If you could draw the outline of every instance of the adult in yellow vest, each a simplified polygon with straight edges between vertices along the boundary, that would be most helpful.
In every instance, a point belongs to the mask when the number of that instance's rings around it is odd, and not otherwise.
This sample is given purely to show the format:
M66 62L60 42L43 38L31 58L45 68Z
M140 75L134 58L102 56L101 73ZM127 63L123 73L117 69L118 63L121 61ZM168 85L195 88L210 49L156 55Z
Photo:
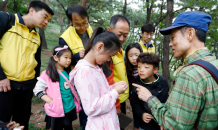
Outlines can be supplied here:
M155 27L151 24L146 24L142 26L141 31L141 39L139 43L141 46L143 50L143 52L155 53L156 55L156 49L154 45L151 41L153 37L153 35L155 31Z
M71 64L74 65L84 56L85 51L84 47L85 48L87 41L91 36L93 31L91 27L88 22L88 14L86 10L81 6L77 4L73 4L73 5L68 7L66 13L66 14L68 18L72 24L60 37L59 41L59 45L68 45L71 50L73 54L72 56L72 60Z
M31 102L33 94L33 89L35 86L37 80L36 78L40 75L41 59L41 40L39 35L36 31L35 27L40 28L45 28L52 17L50 16L54 14L50 7L44 3L40 1L32 1L28 8L28 12L24 15L18 13L14 14L7 12L0 12L0 75L0 120L4 122L9 122L11 119L16 122L23 126L25 126L24 130L28 130L28 126L31 113Z
M124 60L124 53L122 49L119 50L121 51L116 54L118 55L113 56L111 61L106 63L102 66L104 72L110 85L116 82L123 81L125 81L128 85L128 82L125 65ZM126 41L129 31L130 26L130 22L129 21L125 16L121 15L113 15L110 21L110 27L108 27L108 31L111 31L115 33L119 38L121 45ZM128 88L125 92L125 93L119 95L119 98L121 107L117 107L116 106L118 114L120 113L120 108L121 110L121 112L125 114L126 112L126 106L125 101L128 99L129 95L129 86ZM115 105L117 106L117 104Z
M85 51L84 47L86 46L87 41L91 36L93 31L91 27L88 22L88 14L84 7L81 6L76 4L72 4L74 5L68 7L66 13L66 14L68 18L72 24L60 37L59 41L59 45L68 45L72 52L72 58L71 62L72 66L71 68L73 69L73 68L80 59L83 58ZM82 130L85 130L85 128L87 120L87 115L85 114L83 109L82 109L79 114L80 125L82 128Z

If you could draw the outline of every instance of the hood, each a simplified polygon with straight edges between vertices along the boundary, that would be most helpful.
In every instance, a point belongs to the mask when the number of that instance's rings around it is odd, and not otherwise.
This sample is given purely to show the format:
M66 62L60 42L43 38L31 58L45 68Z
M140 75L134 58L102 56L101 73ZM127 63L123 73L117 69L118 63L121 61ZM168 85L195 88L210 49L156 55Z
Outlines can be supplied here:
M70 82L74 87L74 78L78 71L79 70L85 66L88 66L94 69L100 69L98 65L98 68L95 67L87 61L83 59L81 60L79 60L74 69L70 72L69 77Z

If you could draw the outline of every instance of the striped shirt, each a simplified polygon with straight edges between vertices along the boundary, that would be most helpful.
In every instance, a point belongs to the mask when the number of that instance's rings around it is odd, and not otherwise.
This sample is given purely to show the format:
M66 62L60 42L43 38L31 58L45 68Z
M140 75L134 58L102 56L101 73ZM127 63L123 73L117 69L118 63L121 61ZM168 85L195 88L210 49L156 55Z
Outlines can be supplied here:
M218 129L218 86L216 82L209 72L200 66L194 65L186 66L193 62L201 59L209 62L218 68L218 61L215 56L210 56L209 50L205 48L200 50L196 52L188 58L185 64L185 67L177 74L174 86L172 90L166 103L162 104L156 97L149 100L148 104L152 111L152 113L160 124L164 126L166 129L181 130L193 130L197 125L198 130L209 130Z

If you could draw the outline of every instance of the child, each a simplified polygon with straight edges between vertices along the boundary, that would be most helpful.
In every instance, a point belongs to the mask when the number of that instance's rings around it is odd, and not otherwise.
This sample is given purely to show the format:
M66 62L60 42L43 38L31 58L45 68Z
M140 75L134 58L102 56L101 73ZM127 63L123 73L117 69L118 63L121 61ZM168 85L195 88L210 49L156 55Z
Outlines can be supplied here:
M63 130L63 128L66 130L73 130L72 125L72 121L76 119L77 118L76 111L78 112L81 108L79 104L79 99L75 90L71 85L68 80L69 78L70 67L69 66L71 62L71 58L72 54L68 47L69 46L58 46L53 49L53 54L50 59L49 62L47 69L41 73L40 77L37 77L38 81L34 89L34 94L46 102L45 107L46 115L45 119L46 125L46 129L59 130Z
M151 53L143 53L139 55L137 59L138 67L138 73L139 75L134 82L145 87L155 96L163 103L165 103L168 97L168 93L169 89L168 84L165 78L154 73L158 72L157 71L159 67L159 64L160 60L158 55ZM152 116L151 109L149 108L147 103L139 99L137 93L136 89L135 87L132 96L132 105L135 111L140 118L141 116L139 126L140 126L140 130L160 130L160 126L159 125L156 121L154 117Z
M88 118L87 124L85 129L88 130L120 130L118 117L116 111L115 104L117 97L118 99L119 94L124 93L127 88L127 84L124 81L118 82L111 86L109 86L106 78L102 70L99 66L105 62L111 59L111 57L117 54L120 49L121 45L119 41L118 36L112 32L108 31L109 32L104 32L104 28L99 27L95 29L91 38L88 42L86 47L84 59L80 60L70 74L70 81L75 85L80 96L83 108Z
M142 49L139 43L130 43L127 47L125 51L126 52L125 55L126 58L125 59L126 70L129 83L129 95L130 103L131 105L132 89L133 88L132 84L137 76L138 76L137 65L137 59L140 54L142 51ZM134 127L133 130L139 130L139 122L137 114L136 114L134 109L132 106L132 111L134 120L134 124L133 122Z

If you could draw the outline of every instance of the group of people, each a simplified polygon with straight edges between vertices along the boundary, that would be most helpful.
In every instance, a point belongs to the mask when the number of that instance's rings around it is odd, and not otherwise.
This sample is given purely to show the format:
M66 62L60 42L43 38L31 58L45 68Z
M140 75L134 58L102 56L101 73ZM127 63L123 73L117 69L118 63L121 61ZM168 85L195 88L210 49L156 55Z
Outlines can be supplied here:
M110 24L106 31L103 27L98 27L93 30L89 22L87 11L82 6L75 4L67 8L66 14L72 25L59 37L59 45L54 48L47 67L40 75L41 57L41 39L35 28L45 28L54 13L50 7L44 3L39 1L32 1L29 6L27 14L23 15L19 13L15 14L7 12L0 12L0 89L0 121L8 122L12 119L14 122L8 124L2 129L14 129L16 122L21 125L20 129L28 130L28 125L31 114L31 101L33 94L45 101L45 109L46 115L45 119L46 125L46 129L59 130L73 130L72 125L72 121L76 120L78 112L81 127L85 130L120 130L118 115L121 113L126 114L126 100L130 100L131 107L132 107L134 130L193 129L205 130L206 129L218 129L218 86L215 78L207 69L192 63L199 60L208 62L215 68L214 71L218 68L218 62L216 59L205 46L206 34L209 25L212 19L210 15L202 12L195 11L185 12L178 15L172 26L160 30L160 34L167 35L171 34L171 40L169 44L172 49L175 58L184 57L184 65L177 70L177 73L171 93L166 79L157 73L159 66L160 59L156 52L155 45L151 42L156 28L151 24L146 24L141 27L141 40L137 43L129 43L125 51L122 49L122 45L127 39L130 29L130 22L124 15L115 15L111 17Z

